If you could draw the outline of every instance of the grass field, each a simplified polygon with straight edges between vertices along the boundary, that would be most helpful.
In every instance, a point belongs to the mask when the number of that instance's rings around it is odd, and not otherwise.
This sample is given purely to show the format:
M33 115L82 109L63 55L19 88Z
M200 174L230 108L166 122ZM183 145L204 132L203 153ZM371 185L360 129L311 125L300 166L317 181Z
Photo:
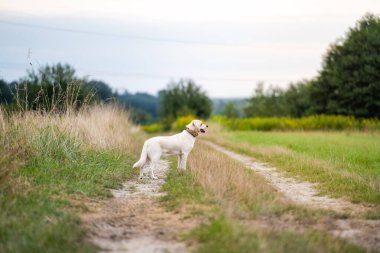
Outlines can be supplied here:
M192 210L193 215L207 216L210 221L183 235L184 239L198 242L198 246L194 251L199 253L208 252L218 253L251 252L367 252L363 249L338 238L334 238L322 231L309 228L301 232L292 228L278 229L270 226L266 229L260 229L249 223L257 219L272 220L279 220L283 217L297 216L297 223L304 223L305 227L333 214L307 210L291 205L272 187L262 178L253 172L247 169L241 164L201 143L198 142L189 159L189 173L179 175L173 162L168 177L168 182L161 188L169 194L161 199L164 205L179 210L185 206L187 210L195 207L199 210Z
M80 214L89 210L86 202L104 200L111 196L110 190L120 187L121 183L138 174L137 170L133 171L131 166L141 151L142 142L147 136L130 123L127 114L118 108L97 106L84 109L77 113L59 114L49 114L26 112L7 115L0 110L0 197L0 252L97 252L97 248L85 239L88 232L81 223ZM176 170L174 160L161 191L168 192L159 202L168 209L179 213L188 210L190 215L199 216L204 223L183 235L183 240L197 244L195 252L366 252L363 248L351 244L320 229L315 229L319 221L344 217L332 211L310 209L292 204L264 179L238 162L198 141L188 160L188 172L180 174ZM299 132L243 132L223 131L216 126L211 126L209 132L201 137L274 164L291 175L319 183L323 192L336 196L342 196L355 201L379 204L379 133ZM290 218L295 220L295 226L273 229ZM263 229L253 224L257 220L265 221L268 228Z
M325 194L340 197L344 197L354 202L362 202L380 205L380 134L376 132L367 133L361 132L268 132L246 131L224 131L208 135L208 138L215 142L246 154L251 155L259 160L271 163L280 169L287 172L292 176L297 177L312 182L318 182L320 190Z
M117 108L107 107L95 107L77 114L67 115L44 115L36 113L15 114L10 116L0 115L0 139L2 144L0 150L3 155L0 165L0 252L18 253L25 252L96 252L96 248L84 239L86 231L82 227L78 214L83 211L87 199L103 199L111 196L109 189L120 187L120 184L132 175L131 164L136 155L141 133L134 133L134 139L129 137L133 135L128 129L132 127L127 115Z

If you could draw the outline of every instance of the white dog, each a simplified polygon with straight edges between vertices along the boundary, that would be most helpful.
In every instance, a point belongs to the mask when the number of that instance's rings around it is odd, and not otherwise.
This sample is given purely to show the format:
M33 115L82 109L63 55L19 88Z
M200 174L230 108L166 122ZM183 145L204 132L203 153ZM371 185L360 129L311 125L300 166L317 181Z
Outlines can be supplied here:
M154 137L146 140L143 146L141 156L139 160L133 166L133 168L140 167L140 180L143 176L142 168L149 160L151 164L150 165L151 176L154 180L158 178L154 175L154 170L157 163L162 155L178 155L178 170L186 170L186 164L188 155L192 149L199 132L204 133L208 126L204 124L199 120L194 120L186 126L186 130L184 130L180 133L170 136L164 136Z

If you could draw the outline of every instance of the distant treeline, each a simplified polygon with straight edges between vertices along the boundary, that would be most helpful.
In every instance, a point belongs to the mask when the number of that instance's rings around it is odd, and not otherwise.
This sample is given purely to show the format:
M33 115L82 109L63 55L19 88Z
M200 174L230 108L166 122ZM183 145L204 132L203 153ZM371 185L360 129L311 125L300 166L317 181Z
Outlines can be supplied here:
M40 67L37 71L32 70L27 73L27 76L10 83L0 80L0 105L7 110L12 111L22 111L33 110L41 112L58 113L63 113L69 110L76 110L85 105L90 105L94 103L116 103L128 110L131 114L132 120L137 123L149 124L160 120L164 129L169 129L173 121L179 116L191 114L201 118L208 118L211 114L212 105L211 101L204 91L191 80L180 80L176 82L169 83L166 89L161 90L156 97L146 93L137 93L133 94L126 91L123 93L113 92L109 85L102 81L96 80L89 80L77 76L73 67L69 65L60 63L50 66L48 65Z
M51 66L47 65L40 68L36 71L33 70L28 72L26 77L24 77L19 80L8 83L0 78L0 104L9 110L36 110L50 112L61 112L66 111L68 107L76 109L80 108L84 104L91 104L95 102L107 103L116 102L131 112L131 116L134 121L140 123L149 123L157 121L158 117L158 97L145 93L139 93L133 94L126 91L120 94L112 90L108 84L102 81L96 80L89 80L76 76L74 68L67 64L59 63Z

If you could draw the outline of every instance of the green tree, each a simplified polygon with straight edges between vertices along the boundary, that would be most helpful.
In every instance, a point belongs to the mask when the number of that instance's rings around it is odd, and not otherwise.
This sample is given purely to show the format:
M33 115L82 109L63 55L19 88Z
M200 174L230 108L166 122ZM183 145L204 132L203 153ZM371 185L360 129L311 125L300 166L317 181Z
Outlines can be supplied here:
M286 115L284 96L284 91L277 87L270 87L266 92L264 89L264 83L259 82L256 87L254 94L252 97L247 100L247 105L244 109L245 115L249 117L257 116L262 117L282 116Z
M117 96L117 100L125 109L129 110L131 114L131 118L135 123L142 124L149 124L158 121L158 97L154 96L147 93L139 92L133 94L126 91L122 94Z
M239 116L239 112L234 102L230 101L225 104L223 111L223 115L224 115L229 118L238 118Z
M313 81L304 80L296 83L295 84L291 83L288 89L284 92L283 96L284 106L284 110L288 116L296 117L300 117L311 114L311 103L310 105L311 96L310 94Z
M254 91L254 95L248 99L247 104L247 105L244 109L245 114L247 117L258 116L259 116L265 107L264 98L265 100L264 88L264 84L263 82L259 82L258 84L257 82L256 88Z
M140 109L148 113L153 117L157 117L158 115L158 98L155 96L142 92L138 92L134 94L130 93L126 90L123 94L119 95L118 94L118 99L121 104L126 108L133 108Z
M210 99L204 91L191 80L181 80L177 83L170 83L166 89L159 92L160 113L163 123L167 129L170 125L177 117L189 114L193 114L201 118L207 118L210 116L212 109L212 103Z
M102 101L106 101L106 102L110 100L114 97L114 95L111 88L110 89L109 85L101 81L94 80L90 80L92 81L85 82L84 87L85 90L92 90L97 99L101 100Z
M2 80L0 80L0 104L4 103L8 104L12 102L12 94L9 85L6 81Z
M12 86L12 93L16 96L15 100L19 107L28 110L42 109L48 111L64 111L69 108L78 108L87 100L91 99L92 91L88 88L84 87L85 80L75 76L75 71L71 66L58 63L58 64L51 66L47 65L40 68L36 71L29 71L26 77L21 79L18 83Z
M358 21L355 27L350 29L344 38L331 45L323 61L322 69L311 87L312 109L314 113L340 114L345 115L353 115L357 117L380 117L380 17L370 14L366 14L362 19Z

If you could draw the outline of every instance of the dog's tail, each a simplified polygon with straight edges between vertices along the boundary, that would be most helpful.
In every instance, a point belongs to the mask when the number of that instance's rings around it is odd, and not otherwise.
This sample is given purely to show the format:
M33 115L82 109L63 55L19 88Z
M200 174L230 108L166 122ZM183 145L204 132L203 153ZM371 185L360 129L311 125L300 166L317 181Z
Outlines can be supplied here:
M145 142L142 149L142 152L140 158L133 166L133 168L137 168L141 167L146 163L147 157L147 146Z

